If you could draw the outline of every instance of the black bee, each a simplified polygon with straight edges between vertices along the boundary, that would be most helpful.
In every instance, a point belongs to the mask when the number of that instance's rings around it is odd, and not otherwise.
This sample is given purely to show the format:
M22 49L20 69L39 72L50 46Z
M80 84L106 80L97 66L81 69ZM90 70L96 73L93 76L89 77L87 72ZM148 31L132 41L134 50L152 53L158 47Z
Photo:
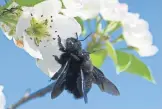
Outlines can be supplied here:
M89 54L91 54L82 49L82 46L80 41L84 41L88 36L83 40L78 40L78 35L77 38L67 38L65 44L65 48L61 42L61 38L59 36L58 39L58 44L60 49L63 53L60 57L54 56L55 60L60 64L63 66L59 69L59 70L51 79L56 81L51 94L51 98L53 99L60 95L63 91L64 89L73 94L75 98L81 98L83 97L86 104L88 101L87 94L90 90L92 86L93 83L97 84L101 90L101 91L106 92L113 95L119 95L119 92L116 86L109 80L105 77L101 70L100 70L93 65L92 65Z

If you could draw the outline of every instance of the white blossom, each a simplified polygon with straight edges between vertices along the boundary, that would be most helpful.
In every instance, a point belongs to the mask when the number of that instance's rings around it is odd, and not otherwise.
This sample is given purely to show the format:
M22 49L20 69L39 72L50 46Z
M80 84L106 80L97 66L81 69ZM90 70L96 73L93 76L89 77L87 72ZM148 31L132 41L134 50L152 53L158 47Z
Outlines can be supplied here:
M107 3L107 4L104 8L103 6L100 12L104 20L113 21L122 21L125 17L128 12L128 8L127 4L116 3L112 2L113 3Z
M69 17L58 14L59 11L61 7L61 5L58 7L59 1L55 0L47 0L36 5L32 8L27 8L23 9L25 10L19 20L16 30L17 36L22 37L23 37L24 49L26 51L32 56L35 58L43 59L41 51L42 49L46 49L47 45L48 45L52 44L55 39L56 41L59 35L62 39L66 39L68 37L76 37L76 33L78 33L78 36L81 32L81 28L79 24L74 18L69 18ZM52 2L57 2L55 3Z
M5 109L6 101L5 94L4 96L3 89L4 88L1 84L0 87L0 109Z
M64 5L66 9L62 9L63 14L67 15L65 16L75 17L79 17L83 19L84 20L85 20L89 19L94 18L99 14L100 8L100 0L62 0Z
M126 18L122 20L123 32L124 38L128 46L134 47L141 56L151 56L156 54L158 50L156 46L153 45L153 40L151 32L149 30L149 24L144 20L139 18L139 14L128 13L127 16L128 17L124 17Z
M40 51L42 54L43 61L42 59L37 59L37 66L46 74L50 77L52 77L61 67L61 65L55 60L54 55L60 57L61 53L62 53L59 49L58 45L58 41L57 36L59 35L62 41L63 46L64 44L66 39L70 37L72 37L76 38L76 32L79 36L81 33L81 28L79 24L72 18L64 17L66 16L59 15L55 20L54 18L54 22L53 29L56 31L52 35L56 37L56 40L52 40L51 43L53 44L47 43L45 44L47 45L43 45L41 44L40 47ZM45 43L43 41L40 43Z

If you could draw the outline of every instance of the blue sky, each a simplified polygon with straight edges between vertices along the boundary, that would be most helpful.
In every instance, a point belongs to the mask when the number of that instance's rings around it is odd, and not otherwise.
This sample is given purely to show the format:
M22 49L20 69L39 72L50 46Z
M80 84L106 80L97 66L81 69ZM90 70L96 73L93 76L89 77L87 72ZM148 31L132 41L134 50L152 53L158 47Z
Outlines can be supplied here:
M99 88L95 84L88 95L89 99L89 103L85 105L83 99L79 100L75 100L72 95L67 93L66 91L60 96L54 100L50 100L50 94L48 94L44 97L31 101L26 104L21 106L19 109L57 109L55 108L63 109L67 108L76 109L132 109L162 109L162 68L161 70L162 54L161 50L162 48L162 29L161 25L162 15L162 0L156 0L156 2L152 0L119 0L122 2L126 2L129 6L129 11L136 12L140 13L141 17L149 22L150 26L150 30L154 37L154 42L160 49L157 55L149 58L141 58L151 69L157 83L157 86L137 76L132 75L127 73L123 73L119 75L116 74L115 69L111 61L107 59L101 69L102 69L106 76L115 83L118 87L120 91L121 95L118 97L111 96L105 93L100 92ZM7 101L7 106L17 101L21 97L22 97L26 89L30 88L32 92L36 90L49 84L49 78L37 68L35 64L35 60L22 50L16 47L13 42L8 40L3 34L4 33L0 32L0 51L1 49L0 56L0 84L3 84L5 88L4 91ZM0 4L3 4L3 0L0 0Z

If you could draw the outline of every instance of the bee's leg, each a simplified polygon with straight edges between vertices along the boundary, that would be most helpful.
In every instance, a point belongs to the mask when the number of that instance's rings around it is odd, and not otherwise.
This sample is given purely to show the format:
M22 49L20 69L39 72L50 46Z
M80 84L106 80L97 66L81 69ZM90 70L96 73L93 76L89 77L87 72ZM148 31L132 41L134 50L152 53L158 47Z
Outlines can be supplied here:
M58 56L54 55L53 56L58 63L61 64L62 64L62 62L60 58Z
M66 52L66 50L62 43L61 44L61 39L59 35L58 38L58 42L59 50L63 51L61 52Z
M84 99L84 102L87 103L88 103L88 99L86 90L85 89L85 80L84 75L82 69L80 70L81 72L81 81L82 91Z

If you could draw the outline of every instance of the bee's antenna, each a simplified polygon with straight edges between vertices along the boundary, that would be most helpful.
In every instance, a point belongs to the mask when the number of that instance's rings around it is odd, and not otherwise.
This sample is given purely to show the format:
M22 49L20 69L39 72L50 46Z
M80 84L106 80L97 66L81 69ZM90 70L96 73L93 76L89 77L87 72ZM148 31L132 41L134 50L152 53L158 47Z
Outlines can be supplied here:
M89 35L84 38L84 39L78 41L83 41L87 39L88 37L92 35L92 33L89 34Z

